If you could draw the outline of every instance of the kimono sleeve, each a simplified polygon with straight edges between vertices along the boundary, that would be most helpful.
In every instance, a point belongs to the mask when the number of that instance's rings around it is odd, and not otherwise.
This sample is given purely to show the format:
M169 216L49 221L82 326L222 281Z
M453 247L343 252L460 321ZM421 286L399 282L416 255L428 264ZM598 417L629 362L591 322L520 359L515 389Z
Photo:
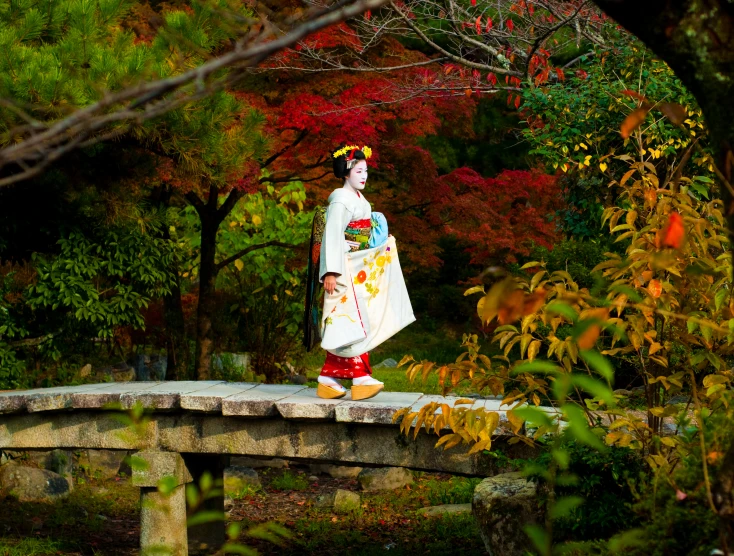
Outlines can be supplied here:
M344 275L345 254L348 250L348 246L345 242L344 232L351 219L351 213L345 204L337 202L332 202L328 208L326 216L326 223L321 247L319 280L322 281L326 273L334 273L340 275Z

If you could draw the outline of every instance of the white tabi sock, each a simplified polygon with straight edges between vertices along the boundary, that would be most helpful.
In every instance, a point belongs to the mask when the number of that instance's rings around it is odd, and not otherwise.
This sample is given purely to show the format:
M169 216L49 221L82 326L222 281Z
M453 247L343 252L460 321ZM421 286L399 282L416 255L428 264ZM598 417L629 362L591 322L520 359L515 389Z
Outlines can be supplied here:
M335 389L341 392L346 390L341 384L338 380L330 377L323 376L319 376L317 380L319 384L323 384L324 385Z
M365 376L363 377L357 377L353 379L353 385L357 386L370 385L379 385L383 384L383 383L375 379L371 376Z

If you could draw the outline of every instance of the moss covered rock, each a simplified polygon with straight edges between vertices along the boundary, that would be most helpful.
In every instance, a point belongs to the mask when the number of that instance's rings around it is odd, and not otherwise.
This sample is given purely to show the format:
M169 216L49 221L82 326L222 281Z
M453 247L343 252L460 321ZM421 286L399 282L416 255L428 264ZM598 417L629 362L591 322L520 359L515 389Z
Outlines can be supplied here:
M475 489L472 502L472 512L477 522L487 551L491 556L520 556L527 551L532 551L532 543L524 531L525 526L541 522L541 512L539 508L536 484L527 480L521 473L516 472L497 475L483 480Z

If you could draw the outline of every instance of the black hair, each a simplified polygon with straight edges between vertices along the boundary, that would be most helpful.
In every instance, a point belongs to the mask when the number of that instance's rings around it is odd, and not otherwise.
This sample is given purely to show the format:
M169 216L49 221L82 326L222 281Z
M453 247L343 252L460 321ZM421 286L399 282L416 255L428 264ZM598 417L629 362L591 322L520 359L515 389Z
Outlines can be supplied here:
M335 176L340 179L344 179L348 177L352 169L347 169L347 156L349 155L349 151L344 155L334 158L333 164L333 168ZM366 160L366 157L362 150L355 149L353 158L357 160Z

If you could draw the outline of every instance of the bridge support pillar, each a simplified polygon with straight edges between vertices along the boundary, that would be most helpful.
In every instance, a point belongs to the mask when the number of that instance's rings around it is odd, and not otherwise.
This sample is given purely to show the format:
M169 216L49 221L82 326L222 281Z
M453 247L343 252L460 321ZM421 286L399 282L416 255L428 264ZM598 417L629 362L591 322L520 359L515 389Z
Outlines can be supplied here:
M149 451L137 452L134 457L132 483L141 488L141 534L140 538L141 556L150 556L164 553L168 556L188 556L187 525L185 485L193 480L180 454L171 452Z
M213 490L217 492L216 496L209 496L196 511L216 512L222 515L222 519L196 525L188 528L188 546L191 554L212 554L224 544L225 540L224 505L224 469L229 466L231 456L219 454L198 454L191 453L182 455L195 484L200 486L202 477L207 473L212 477Z

